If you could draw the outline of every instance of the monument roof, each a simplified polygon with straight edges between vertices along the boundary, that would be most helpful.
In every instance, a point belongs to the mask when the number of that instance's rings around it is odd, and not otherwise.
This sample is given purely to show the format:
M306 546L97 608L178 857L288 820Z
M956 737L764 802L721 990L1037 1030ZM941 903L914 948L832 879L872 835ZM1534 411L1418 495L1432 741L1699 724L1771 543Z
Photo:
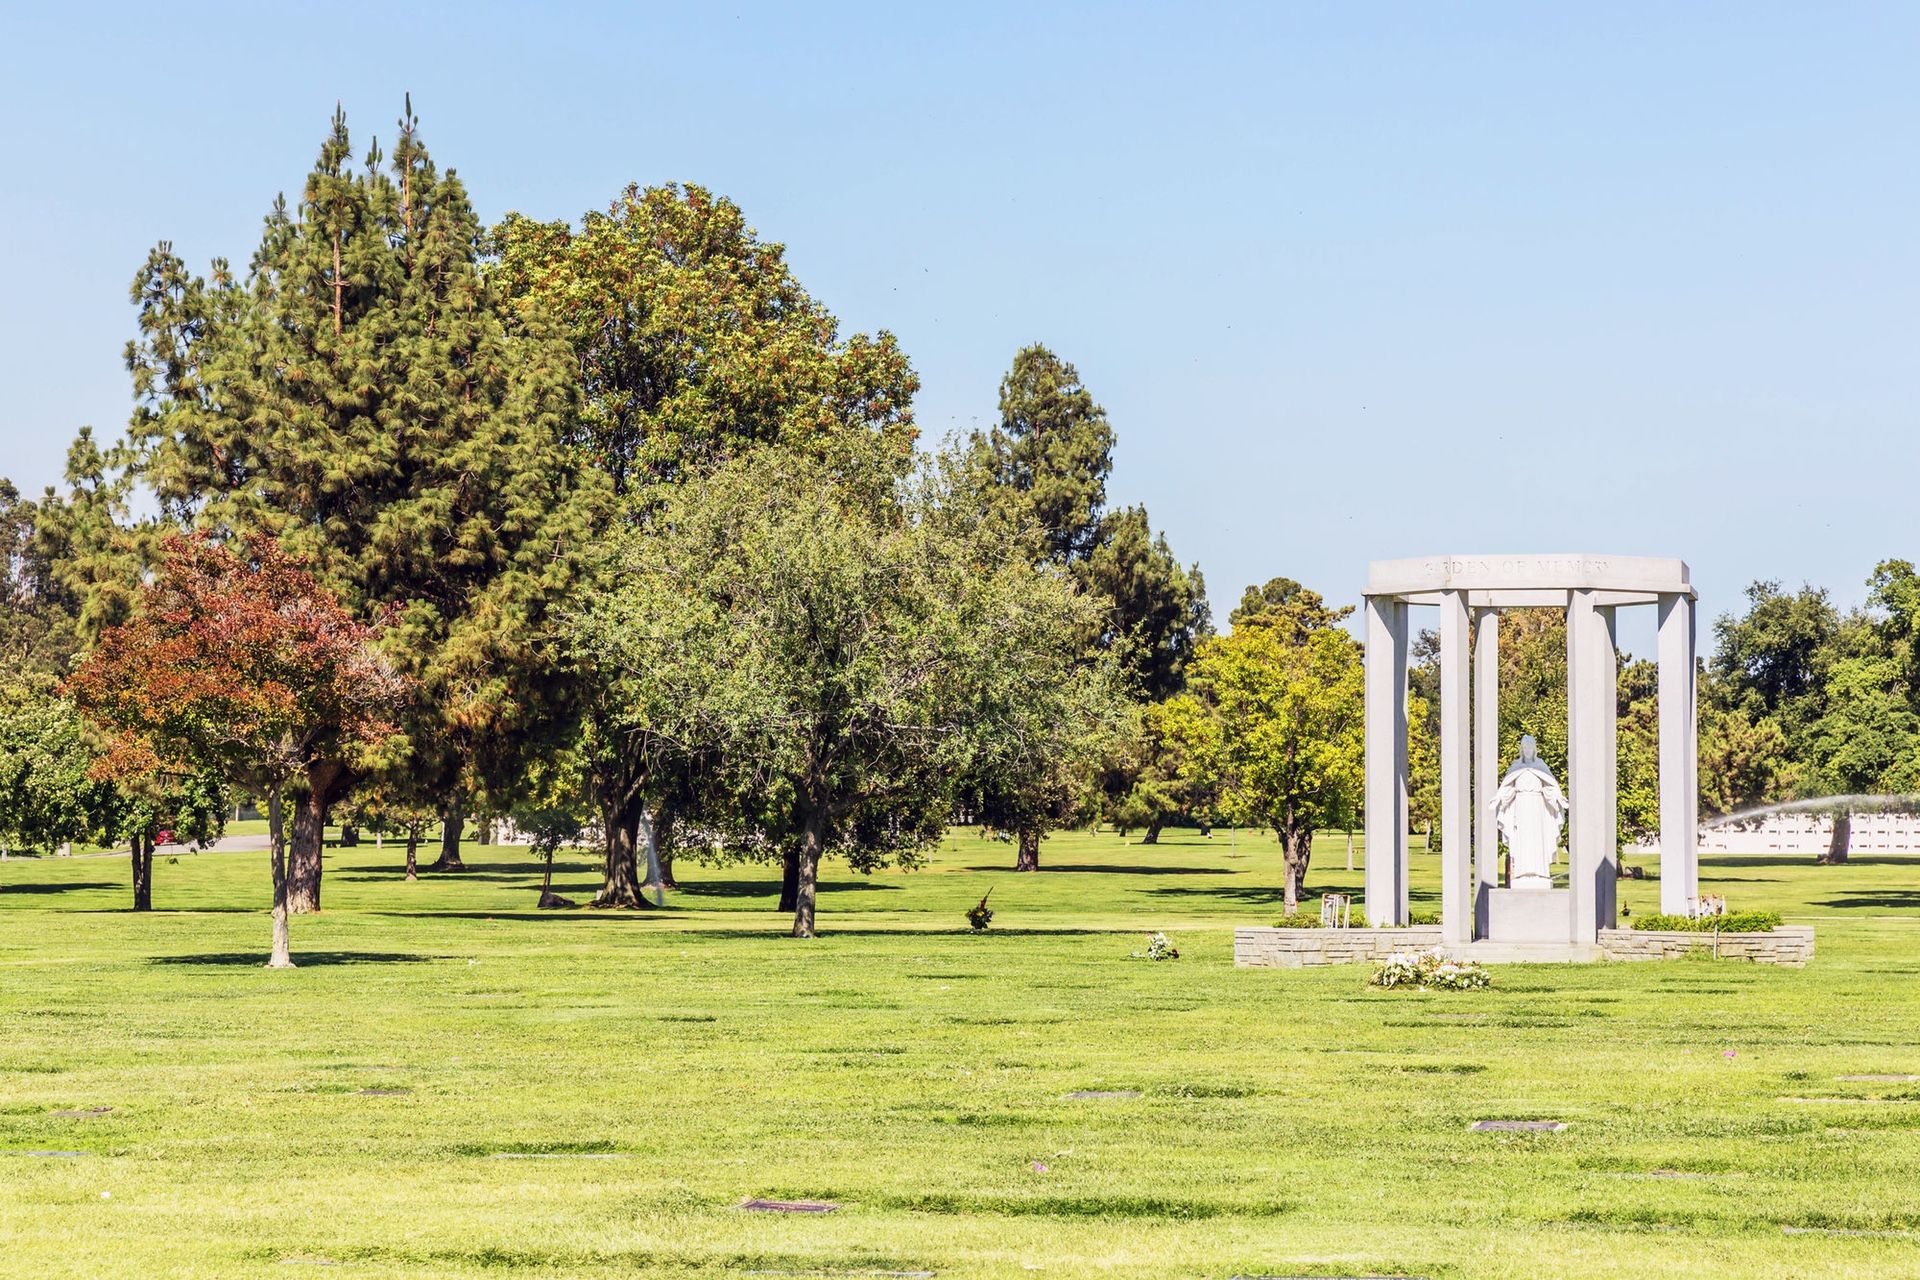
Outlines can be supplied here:
M1527 554L1452 554L1369 562L1365 595L1413 598L1445 591L1488 593L1490 604L1504 603L1498 597L1506 593L1555 592L1590 590L1652 596L1679 594L1694 597L1687 563L1672 558L1576 553ZM1515 597L1512 603L1532 603L1530 599Z

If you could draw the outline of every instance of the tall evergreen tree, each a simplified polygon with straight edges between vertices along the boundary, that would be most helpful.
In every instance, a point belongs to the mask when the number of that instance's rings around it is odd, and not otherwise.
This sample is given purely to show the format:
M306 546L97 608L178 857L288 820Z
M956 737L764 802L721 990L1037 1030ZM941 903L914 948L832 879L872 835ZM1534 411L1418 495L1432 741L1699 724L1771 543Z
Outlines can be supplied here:
M169 522L227 535L264 532L307 561L357 618L385 623L383 645L417 693L406 721L407 769L444 797L458 797L509 766L515 738L541 707L539 627L587 530L593 482L583 484L569 443L574 361L537 315L509 312L482 270L480 225L458 176L436 168L420 139L409 101L391 166L375 144L356 167L344 115L338 111L297 203L275 202L244 280L217 261L209 278L195 277L163 242L134 285L141 335L127 351L138 403L131 431L141 470ZM319 906L321 834L328 807L370 767L322 753L306 763L291 839L290 909Z
M11 482L0 478L0 664L9 675L28 673L50 676L63 675L79 645L79 626L71 597L60 577L60 565L48 555L41 532L42 506L22 496Z
M1042 344L1033 344L1018 351L999 389L999 423L974 441L976 461L997 485L1022 494L1044 541L1044 556L1061 565L1088 560L1102 539L1102 519L1115 436L1104 409L1096 403L1072 364L1062 360Z
M1180 691L1195 645L1212 631L1203 580L1197 566L1182 568L1162 536L1154 536L1144 507L1105 508L1115 431L1074 368L1042 344L1021 348L1001 384L997 425L971 437L964 469L982 504L997 505L1010 537L1030 543L1034 561L1063 568L1101 606L1083 643L1089 660L1113 661L1134 698L1156 703ZM1068 821L1091 796L1087 777L1070 780L1055 770L1023 777L1015 757L995 762L1000 776L977 778L969 789L980 820L1017 837L1016 870L1037 870L1044 831ZM1155 758L1169 739L1133 731L1119 731L1102 749L1107 761L1097 780L1110 813L1130 815L1158 805L1171 793L1150 781L1177 764Z
M1134 684L1136 696L1155 703L1175 695L1185 686L1185 671L1198 643L1213 632L1204 579L1197 564L1183 567L1174 556L1164 534L1153 534L1145 507L1136 505L1105 514L1101 524L1101 538L1078 572L1080 583L1107 602L1096 647L1112 652Z

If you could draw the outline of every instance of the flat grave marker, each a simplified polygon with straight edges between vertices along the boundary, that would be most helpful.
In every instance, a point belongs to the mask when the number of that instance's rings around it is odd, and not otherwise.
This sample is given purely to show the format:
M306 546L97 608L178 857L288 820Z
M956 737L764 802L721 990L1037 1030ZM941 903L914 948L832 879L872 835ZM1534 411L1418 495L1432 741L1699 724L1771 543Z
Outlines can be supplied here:
M778 1200L754 1197L743 1201L738 1207L746 1211L809 1214L823 1214L837 1211L841 1206L832 1202L808 1200Z
M1490 1119L1474 1122L1470 1127L1472 1131L1483 1132L1558 1132L1568 1127L1565 1122L1550 1120L1508 1120Z

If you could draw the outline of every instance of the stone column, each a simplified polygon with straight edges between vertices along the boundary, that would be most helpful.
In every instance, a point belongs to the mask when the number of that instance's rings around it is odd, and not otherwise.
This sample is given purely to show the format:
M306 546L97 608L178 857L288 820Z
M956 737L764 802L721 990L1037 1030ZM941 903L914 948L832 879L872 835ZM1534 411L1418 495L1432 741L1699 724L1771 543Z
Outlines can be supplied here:
M1666 914L1691 915L1697 902L1698 857L1696 828L1698 799L1697 759L1696 614L1694 602L1684 594L1662 595L1659 605L1658 670L1660 851L1661 911Z
M1615 714L1617 675L1613 608L1596 606L1591 589L1574 591L1568 611L1568 689L1569 707L1568 796L1572 807L1568 832L1572 942L1595 944L1597 928L1614 925L1617 870L1617 827Z
M1472 736L1469 709L1469 615L1465 591L1445 591L1440 606L1440 710L1442 937L1446 943L1464 945L1472 940L1476 904L1472 871L1472 835L1474 819L1471 791Z
M1476 937L1487 935L1487 894L1499 885L1498 832L1492 810L1500 779L1498 694L1499 684L1499 612L1494 608L1484 608L1475 617L1473 714L1474 758L1474 834L1476 873Z
M1408 609L1404 601L1371 597L1366 600L1364 796L1366 840L1364 878L1367 922L1374 927L1398 925L1407 922L1407 837L1406 833Z

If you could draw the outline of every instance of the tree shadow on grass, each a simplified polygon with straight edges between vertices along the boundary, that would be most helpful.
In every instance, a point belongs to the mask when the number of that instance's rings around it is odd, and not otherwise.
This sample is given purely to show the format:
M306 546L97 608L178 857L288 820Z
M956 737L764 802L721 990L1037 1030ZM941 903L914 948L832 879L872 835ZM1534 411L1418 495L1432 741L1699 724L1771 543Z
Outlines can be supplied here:
M292 960L297 967L306 967L372 964L417 963L454 958L449 956L390 952L303 951L295 947ZM153 957L148 962L153 964L228 967L264 967L266 960L265 948L257 951L206 953Z
M0 881L0 897L19 895L47 895L72 891L126 889L126 885L120 882L77 881L29 882L10 882Z
M420 920L464 920L488 922L553 922L584 921L612 923L652 920L685 920L688 914L669 905L663 908L598 908L526 909L437 911L433 910L406 911L396 910L369 911L365 914Z
M1143 932L1139 929L1067 925L1056 927L1034 927L1004 928L996 925L984 931L975 931L963 924L950 927L840 925L823 918L816 923L818 938L829 940L836 937L883 937L906 938L961 936L978 938L988 942L997 938L1085 936L1137 937ZM790 940L790 918L784 917L780 923L770 922L769 931L735 930L728 937L771 937ZM936 972L917 976L932 978L943 976ZM723 936L716 933L702 936L713 937Z
M1230 875L1241 874L1239 870L1224 868L1153 865L1100 864L1071 864L1049 863L1043 861L1037 874L1043 876L1053 873L1102 873L1132 875ZM970 866L965 869L972 872L1012 872L1013 868L1007 864Z
M538 880L545 869L535 861L515 871L477 871L470 865L463 871L431 871L424 864L420 865L420 886L434 880L456 886L471 883L521 883ZM407 879L407 867L364 867L358 871L328 871L325 879L338 879L364 885L398 885ZM570 871L562 865L554 864L553 875L586 875L586 870L576 867Z
M1920 908L1920 890L1887 889L1867 891L1856 895L1821 900L1818 905L1832 908L1909 909Z
M698 898L779 898L780 882L770 880L700 880L684 883L671 891L677 895ZM870 891L899 892L903 886L865 879L856 881L822 880L815 885L818 896L847 892Z
M1265 908L1280 908L1284 902L1284 889L1278 885L1264 886L1226 887L1199 886L1193 887L1151 887L1144 892L1156 895L1206 899L1227 902L1251 904ZM1302 889L1299 901L1303 912L1318 910L1318 900L1323 893L1343 891L1330 888L1308 887ZM1416 910L1437 908L1439 901L1437 893L1415 891L1409 894L1410 908ZM1356 900L1354 911L1356 918L1361 914L1361 908Z

